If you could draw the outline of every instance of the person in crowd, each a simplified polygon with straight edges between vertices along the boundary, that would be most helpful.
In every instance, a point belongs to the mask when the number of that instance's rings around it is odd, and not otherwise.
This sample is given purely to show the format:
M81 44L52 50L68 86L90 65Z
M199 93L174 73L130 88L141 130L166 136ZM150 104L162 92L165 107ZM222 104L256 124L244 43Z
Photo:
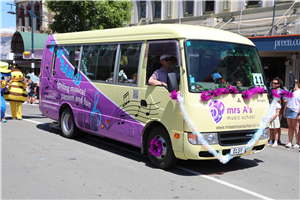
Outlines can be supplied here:
M270 132L270 139L267 145L268 146L277 147L278 145L278 139L280 127L279 114L281 107L281 101L280 98L276 105L274 111L273 109L272 116L273 116L270 120L270 124L269 128ZM274 140L274 144L273 142Z
M173 56L165 54L164 54L160 56L160 61L162 65L163 66L159 69L155 70L153 74L151 76L148 81L149 84L154 86L159 85L167 86L167 74L175 71L178 81L180 76L178 71L176 70L171 69L170 67L172 59L171 57Z
M30 78L28 82L28 85L30 90L29 95L29 103L31 104L35 102L34 90L36 86Z
M283 83L281 79L277 77L275 77L272 81L272 89L270 89L271 94L272 92L272 90L277 90L277 92L278 94L282 92L283 91L282 87L283 89ZM279 114L279 124L281 124L281 121L283 113L284 107L286 103L286 98L282 97L281 98L281 108ZM281 139L280 141L281 135L281 129L279 129L278 132L278 144L281 144ZM270 103L272 100L272 96L270 99Z
M26 75L24 75L26 84L27 84L26 90L28 94L26 101L23 103L25 104L29 103L30 98L29 93L30 93L30 89L29 84L30 76Z
M299 81L297 80L295 80L295 85L293 93L293 97L287 99L287 103L285 107L284 108L284 117L288 118L287 119L288 127L288 137L289 143L285 145L287 148L291 148L292 146L292 141L295 133L296 140L296 144L292 147L298 149L299 147L299 129L300 109L300 98Z
M35 95L37 100L36 103L39 104L39 91L40 93L39 88L39 81L36 85L36 95ZM41 72L38 77L39 79L41 74Z

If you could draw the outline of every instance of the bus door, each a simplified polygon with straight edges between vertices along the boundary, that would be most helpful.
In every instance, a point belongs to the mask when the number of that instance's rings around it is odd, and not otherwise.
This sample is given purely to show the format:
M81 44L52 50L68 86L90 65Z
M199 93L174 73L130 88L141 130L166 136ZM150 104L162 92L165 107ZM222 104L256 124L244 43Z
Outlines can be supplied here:
M177 71L180 78L181 64L181 59L179 51L179 42L176 40L161 40L159 41L148 41L146 49L147 49L145 57L147 61L146 76L145 82L146 86L144 90L141 92L141 96L143 96L147 104L148 112L146 118L143 120L147 123L154 121L160 121L169 131L171 130L175 131L182 132L183 128L183 118L180 112L177 102L171 99L169 91L163 86L152 86L148 84L148 80L156 70L162 69L162 64L160 60L160 55L166 54L171 57L171 63L170 67L173 71ZM174 150L182 151L184 149L177 149L173 147ZM171 136L171 140L175 139ZM181 82L178 80L178 84Z

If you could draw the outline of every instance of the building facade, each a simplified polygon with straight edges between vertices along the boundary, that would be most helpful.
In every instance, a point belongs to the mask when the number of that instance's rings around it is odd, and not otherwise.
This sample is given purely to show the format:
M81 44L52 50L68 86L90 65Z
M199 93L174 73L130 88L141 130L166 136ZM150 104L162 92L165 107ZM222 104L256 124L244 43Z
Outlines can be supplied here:
M178 1L134 1L133 17L129 26L134 26L152 24L158 23L187 24L198 26L204 26L233 32L247 37L255 43L258 49L267 79L271 79L278 76L283 79L285 87L289 84L288 75L291 70L297 78L300 78L300 45L300 0L294 0L290 1L284 0L271 0L251 1L243 0L239 1L231 0L228 1L224 0L208 1L202 0L186 1L180 0Z
M35 34L36 33L40 33L51 32L51 31L48 27L48 22L46 21L51 21L51 14L52 13L48 12L47 8L44 4L46 0L38 1L33 1L33 5L31 5L31 1L29 0L14 0L14 4L19 5L16 9L16 23L17 31L24 32L31 32L32 27ZM31 10L31 6L33 6L33 9L34 13L38 18L34 17L33 20L33 24L31 24L31 16L29 12L26 10ZM40 18L44 20L42 20L38 19Z
M31 72L33 67L31 59L32 51L32 30L33 32L34 66L34 73L38 75L40 72L41 61L44 47L47 38L51 31L48 27L48 25L51 20L51 13L47 11L47 7L44 4L45 0L38 1L22 0L14 0L14 4L16 5L15 14L16 12L16 32L13 34L11 42L11 54L14 56L9 56L13 59L8 61L9 63L17 67L24 73ZM33 17L33 22L30 21L32 16L30 13L32 7L35 17ZM24 52L29 52L29 55L25 55Z

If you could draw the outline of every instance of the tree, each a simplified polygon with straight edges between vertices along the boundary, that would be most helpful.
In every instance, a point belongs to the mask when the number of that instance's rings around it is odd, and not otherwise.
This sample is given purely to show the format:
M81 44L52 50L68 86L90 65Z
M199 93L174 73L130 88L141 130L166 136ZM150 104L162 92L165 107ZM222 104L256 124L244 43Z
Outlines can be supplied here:
M54 22L48 26L56 33L72 32L104 29L111 28L124 27L131 19L133 4L129 1L76 1L46 1L45 3L47 7L50 12L54 13Z

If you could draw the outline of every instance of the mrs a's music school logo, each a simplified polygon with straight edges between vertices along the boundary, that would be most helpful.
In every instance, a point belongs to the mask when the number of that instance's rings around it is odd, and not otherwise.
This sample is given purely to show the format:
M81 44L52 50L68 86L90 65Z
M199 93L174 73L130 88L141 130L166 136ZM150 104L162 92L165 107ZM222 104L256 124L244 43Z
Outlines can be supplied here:
M223 117L225 110L225 106L223 102L219 100L212 100L209 104L209 111L211 115L212 118L216 124L220 123Z

